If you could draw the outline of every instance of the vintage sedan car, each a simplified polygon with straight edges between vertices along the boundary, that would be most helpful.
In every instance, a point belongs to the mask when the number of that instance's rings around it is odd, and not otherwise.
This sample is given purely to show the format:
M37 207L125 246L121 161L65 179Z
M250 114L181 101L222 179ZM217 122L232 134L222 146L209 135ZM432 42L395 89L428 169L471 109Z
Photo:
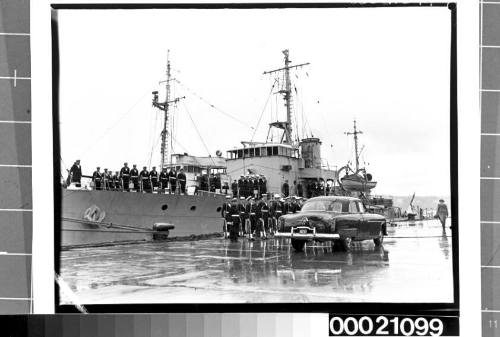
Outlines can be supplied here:
M302 250L306 242L311 241L331 241L334 248L345 251L349 250L353 241L369 240L373 240L376 246L380 246L383 241L384 235L387 235L386 228L386 219L383 215L367 213L363 204L360 199L351 197L335 196L324 196L308 199L302 207L301 211L294 214L289 214L281 216L278 220L278 227L274 237L290 238L293 248L298 251Z

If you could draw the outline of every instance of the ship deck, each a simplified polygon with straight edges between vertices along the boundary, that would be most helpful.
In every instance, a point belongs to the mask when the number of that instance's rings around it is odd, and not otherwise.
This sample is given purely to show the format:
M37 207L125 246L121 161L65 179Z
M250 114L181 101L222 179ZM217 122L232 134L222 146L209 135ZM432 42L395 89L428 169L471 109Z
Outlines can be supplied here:
M329 243L308 244L302 253L294 252L288 241L275 239L250 241L242 238L236 244L223 239L176 242L162 242L76 249L61 251L61 275L81 304L160 303L231 303L266 302L453 302L453 282L450 222L444 233L438 220L402 222L388 228L389 236L385 237L383 247L377 248L371 241L357 242L350 253L332 252ZM70 304L68 294L61 293L61 304Z

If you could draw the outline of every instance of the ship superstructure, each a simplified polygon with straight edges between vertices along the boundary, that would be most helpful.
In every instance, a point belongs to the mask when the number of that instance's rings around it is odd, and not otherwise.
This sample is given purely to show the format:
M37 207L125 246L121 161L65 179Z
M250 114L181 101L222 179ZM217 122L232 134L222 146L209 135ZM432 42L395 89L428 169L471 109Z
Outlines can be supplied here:
M268 136L264 142L248 141L241 141L242 146L227 151L227 171L231 178L237 179L241 176L254 175L264 176L267 181L267 192L276 193L286 196L293 194L306 197L310 197L317 193L326 194L333 190L336 178L336 171L322 165L321 150L321 139L314 137L309 137L299 140L297 136L297 127L293 122L293 97L290 70L309 65L309 63L304 63L292 65L289 56L289 50L283 50L284 66L274 70L264 72L263 74L276 75L276 81L282 82L277 93L282 95L286 112L286 120L278 120L269 124ZM269 135L277 130L279 135L277 143L270 140Z

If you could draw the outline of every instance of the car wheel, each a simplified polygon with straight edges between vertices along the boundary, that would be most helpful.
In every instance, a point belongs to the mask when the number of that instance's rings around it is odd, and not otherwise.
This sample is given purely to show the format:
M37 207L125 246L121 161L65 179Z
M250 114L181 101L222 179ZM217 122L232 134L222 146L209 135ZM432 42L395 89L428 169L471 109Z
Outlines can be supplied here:
M342 239L341 238L342 249L343 251L348 252L351 250L352 242L352 238L350 237L346 237Z
M384 236L383 231L381 230L378 237L373 239L375 246L381 246L383 242Z
M301 240L291 239L291 244L294 249L299 252L303 250L305 243L305 241Z

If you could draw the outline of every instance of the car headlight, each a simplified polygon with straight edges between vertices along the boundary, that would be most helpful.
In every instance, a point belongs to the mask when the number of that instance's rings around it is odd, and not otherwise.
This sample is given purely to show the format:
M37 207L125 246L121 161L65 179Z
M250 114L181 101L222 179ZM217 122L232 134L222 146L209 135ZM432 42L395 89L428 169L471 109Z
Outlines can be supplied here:
M282 217L281 216L278 220L278 230L283 231L285 230L285 219Z

